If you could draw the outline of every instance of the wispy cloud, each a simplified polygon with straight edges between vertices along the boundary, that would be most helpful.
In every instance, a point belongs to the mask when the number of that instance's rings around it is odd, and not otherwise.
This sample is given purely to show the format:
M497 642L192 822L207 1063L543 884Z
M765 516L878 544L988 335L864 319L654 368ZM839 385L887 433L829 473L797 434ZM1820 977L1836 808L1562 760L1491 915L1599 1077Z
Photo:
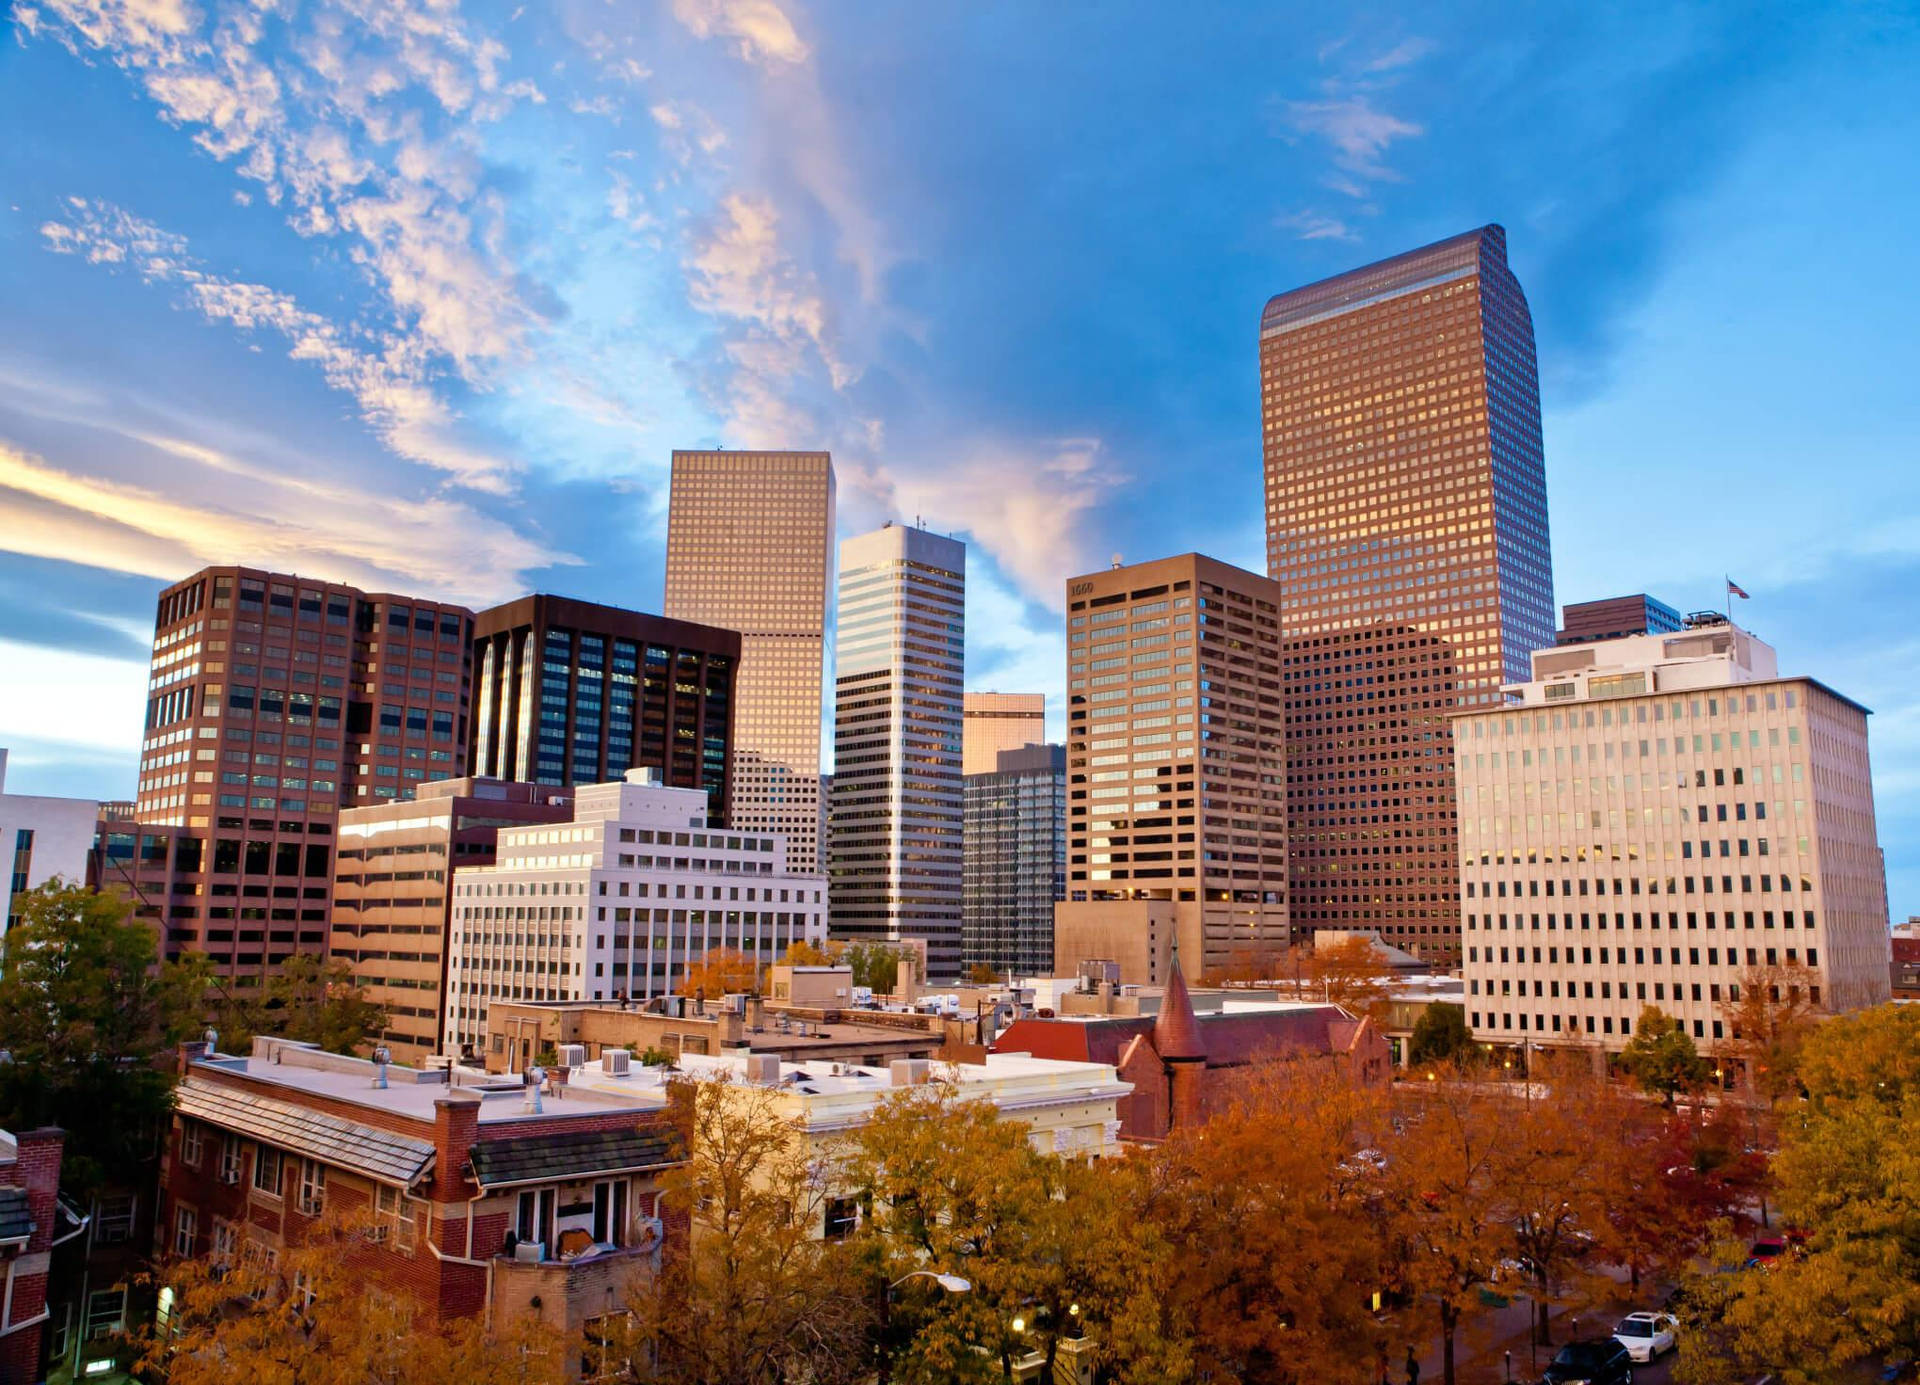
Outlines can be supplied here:
M1412 36L1371 58L1357 58L1347 38L1322 47L1318 58L1323 66L1337 65L1340 69L1320 82L1320 94L1314 99L1285 101L1279 108L1279 132L1292 142L1307 138L1322 142L1330 152L1330 165L1319 179L1322 186L1356 202L1367 202L1374 194L1374 184L1400 182L1401 175L1387 161L1393 144L1425 135L1425 126L1383 108L1381 95L1398 81L1398 75L1435 49L1433 42ZM1358 232L1349 217L1329 214L1307 206L1276 218L1276 224L1304 239L1359 240ZM1377 214L1377 207L1368 204L1357 209L1368 215Z
M183 238L112 205L73 198L66 219L48 221L39 228L45 246L56 253L78 255L93 263L129 269L149 283L181 286L187 305L209 321L226 323L245 331L271 331L285 340L290 358L316 365L329 385L354 397L363 418L395 453L445 472L474 489L505 492L511 464L463 442L456 436L454 414L432 389L424 355L402 334L390 331L368 340L354 340L348 331L301 306L290 296L260 284L227 278L201 268Z
M209 563L244 563L282 570L321 571L363 585L417 587L468 600L499 600L521 589L521 572L567 559L446 496L408 500L294 477L181 438L131 436L173 480L167 490L60 466L0 441L0 547L28 556L63 560L85 553L96 566L168 580Z
M1368 95L1358 94L1329 100L1288 102L1287 121L1295 131L1320 137L1333 147L1335 166L1349 175L1341 190L1356 190L1365 181L1397 180L1398 176L1384 161L1385 153L1394 140L1422 135L1425 127L1376 108Z
M1302 211L1276 218L1276 225L1294 232L1299 240L1328 239L1350 241L1358 240L1358 234L1346 220L1312 211Z
M766 68L803 63L810 53L789 16L775 0L673 0L673 14L689 31L701 38L718 37L731 40L734 51L743 60Z

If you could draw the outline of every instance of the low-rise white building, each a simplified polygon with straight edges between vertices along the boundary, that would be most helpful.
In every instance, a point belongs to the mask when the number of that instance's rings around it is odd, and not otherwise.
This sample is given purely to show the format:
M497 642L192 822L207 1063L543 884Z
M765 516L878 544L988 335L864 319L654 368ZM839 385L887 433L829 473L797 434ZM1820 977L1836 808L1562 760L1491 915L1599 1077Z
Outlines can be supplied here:
M1685 629L1535 652L1532 682L1508 686L1508 706L1460 713L1455 720L1466 1008L1476 1038L1492 1043L1581 1044L1618 1051L1647 1004L1673 1015L1707 1051L1733 1037L1727 1015L1750 968L1798 968L1820 1008L1839 1012L1889 998L1888 923L1884 871L1875 825L1865 709L1809 677L1780 677L1772 648L1727 622L1696 617Z
M0 747L0 846L8 874L5 922L8 931L15 925L17 905L14 897L57 878L76 884L85 883L88 855L93 843L101 805L95 800L5 793L7 750Z
M623 781L579 788L572 822L500 829L495 865L455 870L450 914L445 1028L448 1047L485 1042L490 1000L640 1000L677 991L689 965L722 948L735 949L765 965L779 959L793 941L823 942L826 934L826 878L790 870L783 836L707 827L705 792L663 787L638 768Z

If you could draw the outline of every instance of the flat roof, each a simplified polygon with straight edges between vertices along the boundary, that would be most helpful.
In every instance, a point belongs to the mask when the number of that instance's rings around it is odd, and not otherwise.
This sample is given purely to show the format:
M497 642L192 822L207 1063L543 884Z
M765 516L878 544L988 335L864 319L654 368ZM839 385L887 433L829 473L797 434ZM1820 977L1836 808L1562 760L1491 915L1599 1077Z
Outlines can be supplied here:
M559 1096L547 1095L537 1116L523 1110L524 1090L518 1078L505 1079L470 1068L455 1068L451 1084L443 1071L388 1064L386 1088L375 1087L376 1067L371 1061L332 1053L292 1041L260 1037L248 1056L217 1055L191 1063L188 1072L228 1073L293 1096L307 1094L433 1124L436 1100L455 1090L481 1097L479 1120L484 1124L503 1124L518 1120L657 1110L665 1100L661 1094L615 1089L580 1091L568 1085Z

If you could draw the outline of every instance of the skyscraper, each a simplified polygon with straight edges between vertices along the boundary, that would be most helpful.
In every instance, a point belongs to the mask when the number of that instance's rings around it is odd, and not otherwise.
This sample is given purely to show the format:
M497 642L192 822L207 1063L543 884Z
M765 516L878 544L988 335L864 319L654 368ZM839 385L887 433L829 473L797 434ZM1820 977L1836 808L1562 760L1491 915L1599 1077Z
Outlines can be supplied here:
M1123 981L1166 983L1176 937L1188 966L1206 971L1252 957L1268 961L1288 944L1285 767L1281 698L1280 590L1271 580L1200 555L1189 554L1080 576L1068 580L1068 893L1055 910L1055 971L1067 975L1083 961L1099 958L1119 962Z
M103 822L94 882L132 892L137 913L160 927L164 956L205 951L221 971L245 985L295 952L322 953L327 941L338 814L342 808L400 799L416 783L457 774L468 731L470 612L459 606L359 590L309 578L227 566L206 569L160 593L134 822Z
M1281 583L1288 713L1291 898L1294 928L1377 926L1391 943L1445 959L1458 955L1459 921L1451 711L1499 702L1501 683L1526 679L1529 654L1553 643L1552 596L1538 383L1531 319L1524 294L1507 264L1503 228L1487 227L1272 298L1262 315L1260 349L1269 574Z
M848 941L917 938L927 943L929 979L954 979L960 971L963 900L962 688L964 655L965 544L904 525L891 524L841 543L836 654L835 752L828 849L832 933Z
M654 767L668 786L707 790L711 820L724 824L729 811L728 770L740 636L732 631L565 598L537 594L483 611L473 620L473 660L477 693L467 773L475 776L550 785L579 785L615 781L631 767Z
M1563 623L1556 635L1556 644L1583 644L1599 639L1628 637L1633 635L1676 632L1684 627L1679 611L1648 595L1641 594L1568 604L1563 607Z
M675 451L673 455L664 605L666 616L740 631L741 653L735 691L731 826L784 834L796 870L821 870L820 789L824 662L835 516L835 477L828 452Z
M1066 796L1065 751L1060 744L1030 744L998 751L994 770L964 775L965 818L963 960L968 967L981 964L1020 976L1052 975L1055 903L1064 897Z
M1045 695L1037 693L969 692L964 695L963 774L970 775L996 772L1000 752L1045 743Z

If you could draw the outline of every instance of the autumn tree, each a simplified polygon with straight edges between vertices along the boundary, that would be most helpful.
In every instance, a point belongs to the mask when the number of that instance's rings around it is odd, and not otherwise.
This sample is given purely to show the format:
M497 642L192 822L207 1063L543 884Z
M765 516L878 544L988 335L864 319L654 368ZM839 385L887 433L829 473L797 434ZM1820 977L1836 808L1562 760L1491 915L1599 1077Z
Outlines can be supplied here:
M1412 1028L1409 1050L1409 1062L1416 1067L1439 1063L1465 1062L1472 1056L1474 1043L1462 1006L1445 1001L1434 1001L1426 1005Z
M1626 1268L1635 1289L1647 1274L1679 1276L1708 1247L1715 1224L1732 1215L1755 1191L1765 1163L1745 1150L1737 1113L1724 1106L1680 1112L1653 1111L1637 1102L1613 1100L1598 1106L1588 1118L1590 1135L1609 1155L1601 1246L1609 1262Z
M158 968L154 929L131 917L124 897L54 882L16 897L18 924L8 933L0 986L0 1046L12 1059L0 1064L0 1127L17 1130L52 1124L67 1130L64 1184L85 1194L104 1182L134 1179L152 1147L156 1128L169 1112L171 1079L155 1061L198 1024L192 986L179 986L175 970Z
M1621 1068L1650 1094L1661 1096L1664 1104L1671 1107L1678 1092L1699 1090L1711 1073L1711 1067L1679 1022L1654 1005L1645 1006L1619 1059Z
M1732 1036L1722 1050L1739 1063L1751 1094L1770 1108L1799 1091L1799 1052L1818 1021L1822 1010L1813 998L1819 993L1820 973L1802 966L1756 965L1745 968L1720 1009L1727 1032Z
M688 1385L765 1385L798 1379L824 1385L857 1380L870 1371L865 1348L872 1309L860 1290L847 1244L822 1236L829 1211L840 1214L829 1162L815 1153L806 1134L788 1120L775 1087L717 1079L676 1082L672 1096L687 1136L688 1159L665 1180L668 1206L691 1221L690 1241L671 1250L659 1276L634 1299L616 1355L631 1362L632 1379Z
M576 1350L568 1339L534 1319L523 1319L509 1331L495 1334L478 1317L423 1331L412 1294L402 1286L385 1287L365 1272L364 1229L351 1218L331 1213L301 1242L270 1254L243 1239L237 1255L224 1262L201 1260L174 1262L159 1275L165 1307L157 1322L135 1336L143 1372L170 1385L408 1385L420 1381L458 1381L475 1385L564 1385Z
M731 948L709 949L700 960L687 963L682 981L682 994L707 1000L717 1000L729 994L758 992L761 988L762 969L754 958L739 950Z
M1381 1226L1386 1193L1379 1146L1387 1126L1384 1093L1354 1081L1344 1069L1313 1060L1270 1060L1245 1071L1227 1102L1201 1125L1178 1131L1145 1162L1151 1170L1143 1212L1177 1253L1165 1290L1192 1343L1193 1370L1200 1380L1370 1382L1383 1344L1370 1300L1388 1277Z
M782 964L792 966L825 966L837 964L845 951L845 944L829 942L824 946L805 939L797 939L790 942L783 955Z
M953 1084L939 1081L894 1093L850 1142L843 1175L872 1213L856 1240L883 1316L876 1337L878 1365L884 1380L940 1382L1010 1378L1014 1362L1038 1352L1043 1362L1040 1378L1050 1380L1061 1340L1084 1332L1101 1344L1102 1366L1122 1380L1179 1379L1154 1328L1161 1310L1148 1270L1156 1261L1108 1166L1037 1151L1023 1122L1002 1119L992 1103L964 1096ZM964 1292L945 1292L920 1272L946 1273L967 1281Z
M1225 961L1205 970L1199 978L1200 984L1210 987L1255 985L1263 981L1270 981L1287 974L1288 949L1275 946L1246 946L1233 950Z
M1774 1169L1780 1203L1788 1219L1810 1233L1805 1255L1779 1260L1764 1273L1704 1276L1690 1284L1687 1330L1681 1336L1680 1377L1694 1385L1723 1385L1769 1372L1784 1385L1818 1385L1860 1378L1869 1363L1920 1357L1920 1009L1887 1005L1825 1021L1805 1039L1798 1070L1807 1097L1785 1115Z
M1636 1169L1613 1144L1594 1138L1597 1127L1609 1129L1643 1157L1650 1151L1632 1140L1650 1121L1646 1104L1597 1078L1585 1054L1536 1055L1521 1095L1509 1097L1499 1161L1518 1260L1534 1302L1536 1340L1550 1343L1550 1306L1583 1296L1599 1272L1593 1254L1609 1230L1607 1217L1621 1182Z
M1476 1082L1458 1068L1429 1071L1429 1080L1406 1083L1399 1089L1398 1134L1386 1148L1385 1189L1390 1200L1390 1238L1401 1273L1395 1288L1432 1309L1443 1339L1443 1381L1455 1385L1455 1347L1460 1327L1477 1302L1480 1290L1500 1277L1502 1263L1514 1256L1513 1206L1508 1194L1505 1148L1514 1097L1495 1084Z
M999 980L999 974L990 962L974 962L967 970L967 981L972 985L992 986Z
M1394 974L1377 939L1369 934L1355 934L1327 945L1316 942L1306 962L1306 982L1308 990L1359 1015L1371 1016L1378 1024L1386 1019Z

